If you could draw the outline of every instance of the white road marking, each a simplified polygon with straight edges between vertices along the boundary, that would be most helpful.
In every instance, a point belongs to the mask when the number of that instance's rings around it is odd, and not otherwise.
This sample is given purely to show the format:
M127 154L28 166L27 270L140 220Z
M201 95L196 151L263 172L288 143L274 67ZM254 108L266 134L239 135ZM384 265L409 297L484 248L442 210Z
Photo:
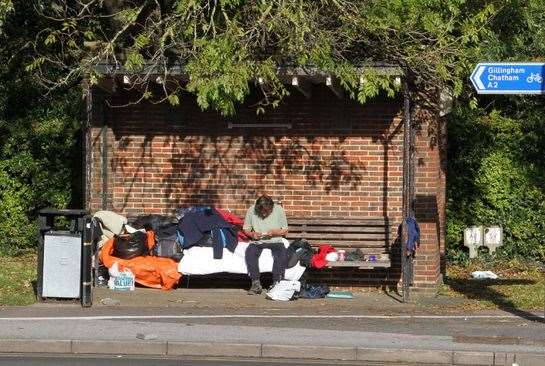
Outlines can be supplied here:
M460 319L464 320L481 319L520 319L520 317L515 315L420 315L325 315L270 315L235 314L231 315L126 315L84 316L80 317L76 316L44 317L1 317L0 321L37 321L60 320L137 320L178 319L240 319L263 318L288 319L292 318L311 319ZM543 317L539 315L535 315L531 318L542 319Z

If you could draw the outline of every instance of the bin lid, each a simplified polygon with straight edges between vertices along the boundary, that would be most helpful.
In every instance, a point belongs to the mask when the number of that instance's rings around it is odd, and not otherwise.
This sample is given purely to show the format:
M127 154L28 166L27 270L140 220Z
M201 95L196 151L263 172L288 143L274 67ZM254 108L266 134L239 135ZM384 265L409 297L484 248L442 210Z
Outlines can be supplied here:
M83 209L61 209L49 208L46 208L39 210L39 214L47 216L47 215L68 216L84 216L88 214L88 211Z

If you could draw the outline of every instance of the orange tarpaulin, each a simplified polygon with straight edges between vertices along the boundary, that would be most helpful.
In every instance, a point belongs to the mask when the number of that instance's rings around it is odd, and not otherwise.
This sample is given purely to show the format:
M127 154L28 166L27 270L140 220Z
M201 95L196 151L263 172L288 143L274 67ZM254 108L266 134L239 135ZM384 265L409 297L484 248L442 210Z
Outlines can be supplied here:
M182 276L178 271L176 262L169 258L150 256L141 256L129 259L121 259L113 256L114 237L105 243L100 252L100 258L102 262L107 268L111 268L116 261L120 272L127 268L135 275L135 281L144 286L154 288L158 288L166 290L174 288ZM155 243L155 237L153 231L147 231L147 245L150 250Z

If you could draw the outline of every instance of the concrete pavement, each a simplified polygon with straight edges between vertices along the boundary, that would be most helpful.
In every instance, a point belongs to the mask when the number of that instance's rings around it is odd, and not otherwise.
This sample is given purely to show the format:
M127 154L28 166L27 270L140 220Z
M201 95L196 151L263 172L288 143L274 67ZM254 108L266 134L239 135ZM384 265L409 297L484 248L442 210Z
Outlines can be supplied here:
M501 311L463 313L440 303L447 299L435 299L406 304L381 294L357 294L354 300L300 300L289 302L273 302L257 296L247 296L242 290L193 290L185 289L168 292L140 289L133 293L119 293L99 288L95 295L95 306L89 309L81 309L78 305L60 301L25 307L0 308L0 352L7 353L31 352L42 353L107 354L269 358L367 361L431 364L472 365L545 365L545 324L538 314L523 311L523 316ZM107 302L120 305L103 306L104 299L116 300ZM162 300L152 301L154 297Z

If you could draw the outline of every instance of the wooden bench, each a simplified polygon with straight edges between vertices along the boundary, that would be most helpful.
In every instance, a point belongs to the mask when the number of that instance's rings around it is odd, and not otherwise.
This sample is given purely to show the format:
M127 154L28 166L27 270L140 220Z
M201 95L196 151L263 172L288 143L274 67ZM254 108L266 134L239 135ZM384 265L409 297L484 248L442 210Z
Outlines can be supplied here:
M391 265L390 250L390 225L388 219L384 217L360 219L352 218L292 218L288 219L289 231L286 238L291 241L297 239L304 239L314 246L321 244L330 244L338 250L345 249L347 253L359 249L364 254L369 256L374 255L377 260L355 261L340 261L327 263L327 267L356 267L361 269L384 268L389 268Z

